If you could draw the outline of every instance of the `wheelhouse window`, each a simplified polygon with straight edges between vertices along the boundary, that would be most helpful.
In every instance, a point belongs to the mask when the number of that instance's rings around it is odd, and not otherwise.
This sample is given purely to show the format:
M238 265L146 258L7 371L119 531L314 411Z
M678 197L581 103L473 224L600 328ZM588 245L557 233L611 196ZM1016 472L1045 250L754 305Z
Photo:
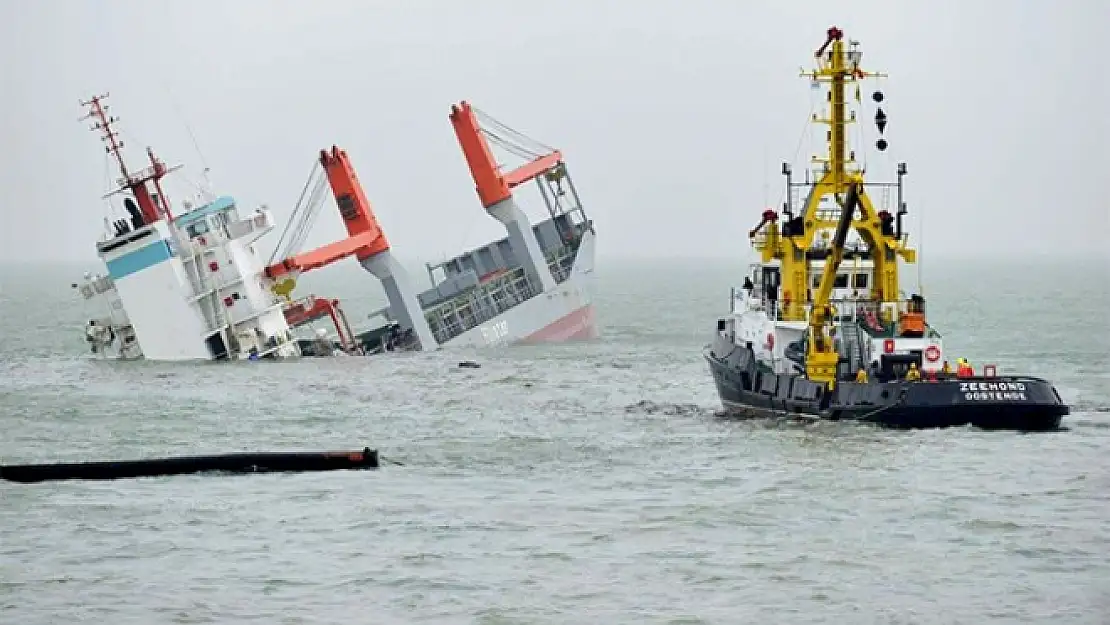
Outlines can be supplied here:
M869 274L863 273L857 273L853 275L853 288L861 289L868 288L868 282Z
M209 232L209 227L206 220L200 220L190 225L186 229L191 239Z
M834 279L833 288L847 288L849 280L848 274L842 273L838 273ZM813 289L819 288L822 277L822 274L818 273L812 277L812 281L811 285Z

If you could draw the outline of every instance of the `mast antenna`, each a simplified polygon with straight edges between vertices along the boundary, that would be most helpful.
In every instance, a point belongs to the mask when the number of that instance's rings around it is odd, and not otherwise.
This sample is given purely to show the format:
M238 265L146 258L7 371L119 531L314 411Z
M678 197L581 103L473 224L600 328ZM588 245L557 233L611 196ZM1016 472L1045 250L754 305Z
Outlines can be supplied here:
M200 147L194 131L177 100L166 86L166 91L171 103L181 120L188 134L201 163L202 169L201 173L203 181L201 187L202 194L206 194L213 200L215 196L214 189L210 175L211 169Z
M920 297L925 297L925 291L923 281L923 269L922 265L923 257L923 217L924 213L923 208L924 202L918 210L918 255L917 262L918 284L918 289Z
M119 166L121 174L126 180L131 178L122 156L121 149L125 145L110 125L120 119L116 117L110 117L106 114L110 107L101 103L109 97L109 92L92 97L89 101L82 101L81 105L90 109L88 113L78 120L95 119L94 123L89 129L93 131L102 131L101 140L106 143L105 152L114 156Z

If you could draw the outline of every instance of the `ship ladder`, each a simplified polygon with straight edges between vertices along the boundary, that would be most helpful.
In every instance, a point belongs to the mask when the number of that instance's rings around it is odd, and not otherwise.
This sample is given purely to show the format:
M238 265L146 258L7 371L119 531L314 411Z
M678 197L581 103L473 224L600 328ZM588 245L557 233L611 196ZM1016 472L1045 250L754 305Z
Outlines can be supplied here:
M227 320L223 316L218 295L218 289L210 288L208 282L205 277L203 268L204 258L209 251L205 248L201 248L194 253L192 265L194 270L195 280L193 285L194 291L199 297L197 301L203 313L205 306L204 302L207 302L211 315L211 319L205 319L209 324L207 337L213 334L220 334L225 347L227 357L231 358L231 346L229 342L229 334L225 330L229 325Z
M193 264L197 280L194 286L201 302L207 301L210 307L212 318L210 321L211 325L208 331L216 331L223 325L220 316L220 311L215 300L215 291L209 292L211 290L204 275L204 271L202 267L206 250L202 249L195 253Z
M853 375L864 366L863 342L858 324L854 322L849 321L840 323L841 344L844 351L843 355L847 358L850 370L849 373Z

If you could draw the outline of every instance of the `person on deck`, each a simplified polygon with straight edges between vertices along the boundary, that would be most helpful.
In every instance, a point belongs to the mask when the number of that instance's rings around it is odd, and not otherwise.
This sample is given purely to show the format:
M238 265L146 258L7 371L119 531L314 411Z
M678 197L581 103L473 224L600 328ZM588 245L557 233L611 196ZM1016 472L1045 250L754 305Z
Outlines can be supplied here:
M944 377L951 376L953 372L949 363L946 359L942 364L941 373Z
M327 330L324 328L317 328L314 343L314 347L317 355L322 356L332 356L334 353L334 347L331 341L327 336Z
M918 369L915 362L911 362L908 370L905 377L906 381L920 381L921 379L920 371Z
M858 383L868 383L868 376L866 370L862 367L860 367L857 372L855 380Z
M974 369L967 360L962 357L958 359L957 366L957 377L962 378L974 377Z

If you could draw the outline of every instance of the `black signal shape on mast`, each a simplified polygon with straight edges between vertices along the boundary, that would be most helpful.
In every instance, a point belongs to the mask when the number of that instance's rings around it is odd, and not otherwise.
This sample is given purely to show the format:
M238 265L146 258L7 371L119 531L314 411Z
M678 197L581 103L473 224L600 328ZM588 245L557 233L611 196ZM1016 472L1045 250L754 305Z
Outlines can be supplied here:
M880 107L876 113L875 118L875 122L878 129L880 133L884 132L887 122L887 117L884 111Z
M878 107L875 117L875 123L881 136L885 130L887 123L887 116L881 107ZM876 143L876 148L880 151L885 151L888 145L887 141L882 137L880 136ZM882 92L876 91L873 97L877 102L882 100Z

